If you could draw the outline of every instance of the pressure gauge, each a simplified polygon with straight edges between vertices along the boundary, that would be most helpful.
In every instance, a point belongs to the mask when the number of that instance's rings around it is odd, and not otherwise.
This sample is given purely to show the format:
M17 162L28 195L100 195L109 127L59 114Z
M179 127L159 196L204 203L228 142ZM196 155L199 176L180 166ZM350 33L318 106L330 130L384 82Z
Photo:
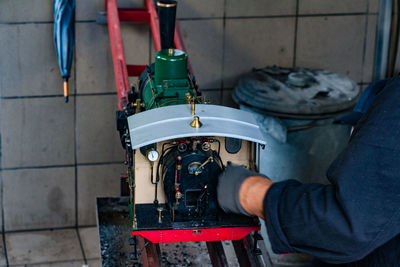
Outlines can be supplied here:
M149 161L154 162L157 160L158 160L159 154L156 150L152 149L149 149L146 153L147 158Z

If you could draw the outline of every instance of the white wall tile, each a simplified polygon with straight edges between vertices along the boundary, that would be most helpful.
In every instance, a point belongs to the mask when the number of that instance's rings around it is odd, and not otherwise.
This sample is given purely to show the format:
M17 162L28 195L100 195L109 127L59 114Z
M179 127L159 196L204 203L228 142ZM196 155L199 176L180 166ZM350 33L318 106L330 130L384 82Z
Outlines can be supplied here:
M322 0L324 1L318 0L299 0L299 14L318 14L341 13L355 13L366 12L367 6L367 0Z
M0 0L0 22L26 22L49 21L53 21L53 8L52 1L44 0L31 0L27 1L17 0Z
M78 168L78 221L80 225L96 225L96 197L113 197L120 196L120 175L125 171L124 165L117 165L80 166Z
M177 18L204 18L217 17L221 18L223 16L224 8L224 0L204 0L200 1L196 0L178 0L177 11Z
M297 52L296 65L300 67L317 68L324 69L345 75L357 82L361 82L362 72L362 63L364 39L365 27L365 16L336 16L332 17L307 17L299 18L298 26L297 45Z
M73 123L74 111L73 112L74 105L73 100L66 104L61 96L56 98L15 99L9 100L1 100L0 108L1 118L0 122L2 151L2 167L7 168L31 166L65 165L74 163L74 127Z
M108 34L108 30L107 26L94 23L78 23L76 29L77 36L76 41L76 46L77 60L76 64L77 74L77 92L81 93L116 92L115 78L114 74L111 50ZM149 26L142 24L122 24L121 33L123 39L126 64L131 64L144 65L149 64Z
M268 16L291 15L296 15L296 0L278 0L280 1L272 0L249 0L245 1L241 0L227 0L226 5L226 17L234 17L257 16Z
M47 228L74 226L75 222L75 185L74 168L57 168L35 169L21 170L3 171L4 195L4 218L6 231Z
M195 77L200 89L204 89L219 88L221 85L221 75L223 50L223 23L222 19L218 19L214 20L179 21L179 23L182 36L189 59L192 66Z
M116 127L116 112L118 108L117 99L117 95L101 95L97 96L81 96L77 98L77 120L76 124L77 130L77 162L79 163L112 162L122 162L124 159L124 153Z
M0 25L0 93L2 97L7 96L14 96L63 95L63 80L59 70L53 36L53 24L33 24L11 25ZM73 65L71 69L70 89L70 93L74 93ZM0 10L2 9L0 3Z
M233 88L236 84L240 76L251 71L252 68L258 68L275 65L287 67L291 67L293 58L295 22L295 18L268 18L266 19L238 19L234 20L228 19L226 23L224 60L224 71L223 75L225 88Z

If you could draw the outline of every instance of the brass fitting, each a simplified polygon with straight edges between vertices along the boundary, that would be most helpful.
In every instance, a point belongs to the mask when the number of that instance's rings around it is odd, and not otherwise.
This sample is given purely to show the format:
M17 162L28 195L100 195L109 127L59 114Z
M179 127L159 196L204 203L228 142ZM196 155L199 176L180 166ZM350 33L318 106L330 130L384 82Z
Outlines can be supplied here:
M198 128L202 127L202 123L201 123L199 118L198 116L194 116L194 119L193 120L190 124L190 126L194 128Z
M191 114L192 116L195 115L195 103L193 102L191 102Z
M135 113L139 113L141 110L141 108L145 107L145 103L140 101L142 100L140 99L136 99L136 102L131 104L133 105L132 106L136 108L135 111Z
M185 102L186 104L190 104L191 100L191 97L190 93L186 93L185 96L186 97Z

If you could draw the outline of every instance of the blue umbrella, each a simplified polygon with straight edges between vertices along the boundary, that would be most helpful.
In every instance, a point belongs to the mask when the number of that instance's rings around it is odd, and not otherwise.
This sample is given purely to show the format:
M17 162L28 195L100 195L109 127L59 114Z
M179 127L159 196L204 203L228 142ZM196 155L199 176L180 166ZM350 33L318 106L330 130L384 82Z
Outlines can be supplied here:
M65 102L68 102L68 78L70 77L70 73L72 62L75 28L74 30L75 10L75 0L53 0L54 26L54 38L58 61L59 66L62 77L64 80L64 96Z

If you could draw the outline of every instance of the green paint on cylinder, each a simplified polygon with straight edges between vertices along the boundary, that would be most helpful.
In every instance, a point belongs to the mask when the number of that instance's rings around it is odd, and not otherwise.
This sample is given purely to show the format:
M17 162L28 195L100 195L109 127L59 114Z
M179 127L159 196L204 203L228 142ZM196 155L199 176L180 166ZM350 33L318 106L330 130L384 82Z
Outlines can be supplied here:
M188 77L187 61L187 57L186 53L180 50L174 49L173 50L165 49L156 53L154 68L154 76L149 78L145 87L142 92L142 100L144 101L146 110L154 108L185 103L186 101L186 94L188 93L192 96L194 96L194 89Z
M175 49L171 50L173 53L169 55L169 49L164 49L156 53L155 60L155 81L157 85L161 85L163 81L167 80L171 80L187 79L188 72L187 67L187 55L183 51Z

